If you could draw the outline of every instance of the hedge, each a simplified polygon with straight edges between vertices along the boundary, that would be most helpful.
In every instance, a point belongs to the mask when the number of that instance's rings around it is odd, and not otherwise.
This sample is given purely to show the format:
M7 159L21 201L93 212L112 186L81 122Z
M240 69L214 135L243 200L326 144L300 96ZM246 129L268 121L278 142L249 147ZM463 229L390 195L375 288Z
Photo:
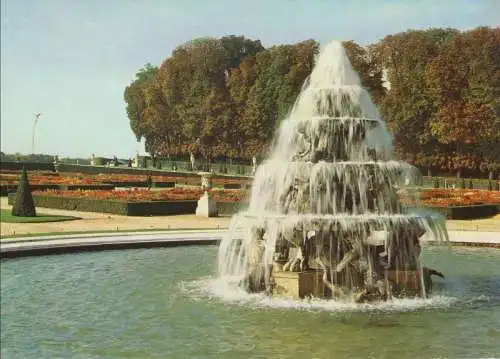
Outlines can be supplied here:
M94 212L101 212L132 216L163 215L186 214L194 214L197 206L197 201L161 201L139 202L129 202L110 200L104 200L84 198L54 197L56 196L33 195L35 205L41 207L83 211ZM430 206L426 208L442 214L448 219L473 219L489 217L500 213L500 205L476 205L472 206L436 207ZM246 208L249 204L245 202L217 202L218 214L223 216L232 215ZM8 202L12 205L15 193L8 194Z
M34 170L43 171L48 171L55 172L53 163L49 162L36 162L6 161L0 161L0 169L9 170L22 170L23 166L27 171L36 171Z
M46 184L30 184L30 190L33 191L41 190L54 189L60 189L59 185L55 184L50 184L52 185ZM10 193L15 192L17 189L17 184L8 184L6 185L0 185L0 195L2 196L6 196Z
M116 187L112 184L87 184L89 185L83 184L68 185L62 184L64 185L58 185L58 189L61 190L112 190Z
M151 168L118 167L96 166L59 163L59 172L79 172L85 174L122 174L145 175L167 175L179 177L193 177L197 172L187 172L167 170L162 170ZM228 175L218 174L214 177L224 178L241 179L248 179L252 176L242 175Z
M500 205L474 205L470 206L460 206L440 207L430 206L426 208L439 213L446 217L446 219L450 219L463 220L484 218L494 216L500 212Z
M112 200L83 198L77 198L61 197L41 195L33 195L35 205L40 207L93 212L100 212L131 216L165 215L184 214L195 214L197 205L197 201L161 201L139 202L129 202ZM219 215L224 216L232 215L246 208L249 203L239 202L218 202L217 205ZM15 193L11 193L8 197L8 203L12 204Z
M195 214L197 206L197 201L154 201L150 202L127 202L127 214L125 215L132 216L164 215L191 214Z
M61 197L41 195L33 195L35 205L40 207L89 212L99 212L131 216L165 215L184 214L194 214L197 206L197 201L161 201L139 202L129 202L112 200L83 198L77 198ZM14 194L9 194L8 199L9 204L13 204Z
M242 188L242 184L236 183L231 183L227 184L224 184L223 187L225 189L240 189Z
M115 186L111 184L94 184L96 185L88 184L90 185L82 184L75 185L55 184L38 184L32 185L30 184L31 191L42 191L50 189L69 190L111 190L115 188ZM0 185L0 196L6 196L10 193L15 192L17 188L17 184L10 184L6 185Z
M159 188L172 188L176 187L176 182L153 182L152 185L152 187Z
M219 216L231 216L241 211L246 209L248 207L248 203L244 202L217 202L217 208Z
M117 181L104 181L106 184L111 185L115 187L147 187L147 182L145 181L125 181L121 182Z
M499 190L500 185L500 181L496 180L480 179L463 178L445 177L432 177L424 176L423 179L422 186L425 188L445 188L445 182L447 187L464 188L482 189L489 190Z

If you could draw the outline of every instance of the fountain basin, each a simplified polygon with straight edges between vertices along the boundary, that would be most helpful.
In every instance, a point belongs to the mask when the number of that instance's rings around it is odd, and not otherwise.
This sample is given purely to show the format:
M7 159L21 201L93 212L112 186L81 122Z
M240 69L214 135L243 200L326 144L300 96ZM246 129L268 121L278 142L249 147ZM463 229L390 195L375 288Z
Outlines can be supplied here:
M217 254L217 246L181 247L93 252L53 256L18 258L1 261L1 358L54 358L58 357L135 358L203 358L316 357L383 358L496 357L500 351L499 335L500 309L500 251L493 249L424 247L423 258L425 266L438 267L448 274L445 287L437 286L431 299L404 299L375 304L358 304L316 300L292 301L230 290L215 278L214 262Z
M221 239L224 231L214 230L174 230L170 231L117 233L70 235L65 234L50 236L4 240L0 244L0 258L7 258L59 254L75 253L79 252L113 250L148 248L181 246L200 245L210 245L217 244Z

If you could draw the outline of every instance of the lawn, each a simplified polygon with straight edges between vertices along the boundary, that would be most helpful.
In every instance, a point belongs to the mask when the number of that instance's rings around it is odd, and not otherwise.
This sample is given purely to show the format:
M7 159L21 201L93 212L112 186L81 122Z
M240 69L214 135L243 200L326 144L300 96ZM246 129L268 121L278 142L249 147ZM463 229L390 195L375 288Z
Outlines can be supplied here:
M81 219L79 217L69 216L49 215L43 214L39 214L35 217L20 217L11 215L11 210L1 209L0 212L0 222L11 223L38 223L51 222L68 221L72 220Z

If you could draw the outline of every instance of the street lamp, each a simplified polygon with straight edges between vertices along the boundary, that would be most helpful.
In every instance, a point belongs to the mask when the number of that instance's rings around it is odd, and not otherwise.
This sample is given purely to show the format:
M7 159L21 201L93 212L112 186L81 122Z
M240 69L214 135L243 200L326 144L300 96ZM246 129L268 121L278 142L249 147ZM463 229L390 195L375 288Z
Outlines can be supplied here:
M41 115L41 113L35 113L34 115L34 119L32 133L32 153L34 156L35 152L35 128L39 118Z

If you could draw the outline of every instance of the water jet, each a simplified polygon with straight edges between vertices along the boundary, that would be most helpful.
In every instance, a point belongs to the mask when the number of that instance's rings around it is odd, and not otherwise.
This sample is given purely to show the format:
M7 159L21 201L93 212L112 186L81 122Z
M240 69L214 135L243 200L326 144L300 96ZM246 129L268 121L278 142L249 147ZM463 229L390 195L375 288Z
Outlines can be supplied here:
M219 275L237 282L249 292L265 292L273 296L333 298L342 298L359 302L385 300L395 297L420 296L426 298L432 287L431 275L444 276L439 272L422 266L420 258L422 235L432 236L435 243L447 241L447 233L443 221L432 216L412 213L400 201L400 191L404 185L418 184L420 174L415 168L405 163L394 160L391 137L370 98L352 67L340 42L333 41L320 50L314 70L304 84L292 110L279 129L269 158L260 165L256 171L248 210L233 217L228 234L221 243L218 256Z

